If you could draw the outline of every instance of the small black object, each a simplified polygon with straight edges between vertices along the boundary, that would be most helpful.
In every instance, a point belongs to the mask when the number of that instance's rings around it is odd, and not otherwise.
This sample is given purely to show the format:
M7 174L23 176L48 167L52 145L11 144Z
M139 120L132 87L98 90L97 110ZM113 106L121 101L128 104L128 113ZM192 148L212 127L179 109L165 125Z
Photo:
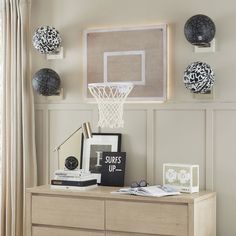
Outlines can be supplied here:
M77 158L73 156L70 156L66 158L65 161L65 167L69 170L74 170L78 167L79 163Z
M184 76L183 81L185 85L185 87L194 93L202 93L204 94L209 92L214 84L215 79L214 77L214 73L210 66L206 63L197 61L199 62L194 62L189 65L184 72Z
M49 54L55 52L61 45L61 41L62 41L59 33L54 27L50 26L40 26L35 32L32 39L33 45L40 53L45 54Z
M123 187L124 185L125 166L126 158L126 153L124 152L103 152L102 160L101 177L101 185L106 186L116 186Z
M214 22L208 16L200 14L193 16L186 21L184 28L184 33L187 40L192 44L196 46L207 47L209 47L211 42L215 35L216 29Z
M61 86L61 81L59 76L54 70L47 68L43 68L36 72L33 77L32 82L33 87L36 92L41 95L48 96L57 95L59 90Z

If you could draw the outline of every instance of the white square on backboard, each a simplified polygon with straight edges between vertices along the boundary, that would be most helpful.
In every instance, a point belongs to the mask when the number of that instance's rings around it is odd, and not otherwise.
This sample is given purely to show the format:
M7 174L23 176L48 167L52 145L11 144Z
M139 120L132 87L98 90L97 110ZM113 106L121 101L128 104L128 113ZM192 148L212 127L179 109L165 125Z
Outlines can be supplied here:
M134 84L135 85L145 85L145 51L118 51L116 52L104 52L104 75L103 82L130 82Z

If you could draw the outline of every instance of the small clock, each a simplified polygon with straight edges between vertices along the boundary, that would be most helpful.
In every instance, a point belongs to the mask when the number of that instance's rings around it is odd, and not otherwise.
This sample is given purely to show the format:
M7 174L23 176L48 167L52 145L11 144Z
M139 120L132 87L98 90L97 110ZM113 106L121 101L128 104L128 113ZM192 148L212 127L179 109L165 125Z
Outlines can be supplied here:
M77 158L73 156L70 156L66 158L65 161L65 165L66 169L70 170L74 170L78 167L79 163Z
M166 163L164 164L163 165L163 185L169 185L173 187L177 190L181 192L185 192L190 193L199 192L199 165L180 164Z

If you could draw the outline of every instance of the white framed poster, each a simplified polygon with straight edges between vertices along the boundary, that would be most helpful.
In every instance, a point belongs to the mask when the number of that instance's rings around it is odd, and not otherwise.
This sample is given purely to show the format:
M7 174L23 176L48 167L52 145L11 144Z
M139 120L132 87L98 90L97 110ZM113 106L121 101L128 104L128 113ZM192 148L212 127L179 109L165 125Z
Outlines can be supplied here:
M86 171L90 171L91 173L96 175L98 183L100 183L101 179L101 169L102 165L101 164L102 156L103 152L120 152L121 146L121 134L119 133L92 133L93 137L89 139L84 139L84 137L82 137L82 141L81 160L81 165L80 167Z

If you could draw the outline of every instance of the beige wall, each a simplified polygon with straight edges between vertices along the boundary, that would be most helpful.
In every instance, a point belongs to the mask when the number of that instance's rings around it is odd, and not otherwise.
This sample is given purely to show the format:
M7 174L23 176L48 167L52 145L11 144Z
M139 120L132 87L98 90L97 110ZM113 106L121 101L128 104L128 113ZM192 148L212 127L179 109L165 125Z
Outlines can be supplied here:
M82 97L82 82L83 78L82 63L82 33L84 29L98 27L132 26L162 23L168 23L170 28L171 76L170 98L168 102L163 104L127 104L124 110L125 127L116 131L123 134L122 150L127 152L127 162L126 183L146 177L152 183L161 183L162 164L166 162L191 163L200 165L200 180L201 188L217 190L218 198L218 213L217 236L236 236L236 209L235 202L236 196L235 179L236 151L235 147L236 133L236 64L235 60L236 50L236 31L234 27L236 20L236 3L232 0L221 1L205 0L182 0L178 1L168 0L32 0L32 32L40 25L51 25L57 28L62 36L65 55L63 60L49 60L32 49L32 73L44 67L52 68L60 74L63 84L65 99L58 102L51 102L42 97L36 96L36 131L40 184L47 182L52 172L56 167L56 155L52 152L53 148L84 121L91 121L94 131L97 131L96 125L97 119L97 106L84 103ZM209 101L201 101L194 99L190 93L184 88L182 81L183 72L187 65L196 60L201 60L210 64L216 73L215 98ZM214 21L217 29L216 39L217 49L215 53L197 54L193 52L193 48L185 39L183 32L184 23L191 16L198 13L209 15ZM102 131L116 132L107 129Z

